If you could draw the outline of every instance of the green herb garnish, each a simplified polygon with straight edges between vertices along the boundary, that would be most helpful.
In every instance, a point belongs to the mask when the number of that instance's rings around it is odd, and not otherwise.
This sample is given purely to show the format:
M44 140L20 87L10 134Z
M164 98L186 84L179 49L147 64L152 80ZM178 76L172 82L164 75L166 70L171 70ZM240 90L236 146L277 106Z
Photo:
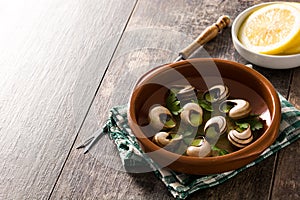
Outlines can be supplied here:
M259 129L263 128L263 124L259 117L257 116L259 115L251 115L246 118L239 120L238 119L235 123L238 127L241 130L237 130L241 132L244 130L248 128L248 126L249 124L252 131L261 130Z
M219 156L225 155L229 153L227 150L218 148L219 147L214 146L213 145L212 150L217 152Z
M224 113L228 113L234 106L235 105L231 105L227 103L224 103L226 104L222 105L221 109Z
M178 92L177 90L173 89L171 89L169 94L166 100L166 106L170 111L171 112L175 115L179 115L182 111L182 109L180 105L180 101L177 99L176 95Z
M239 132L242 132L248 128L249 124L250 123L244 122L238 122L236 121L235 123L237 126L236 130Z
M198 99L198 104L204 109L210 112L213 112L212 104L206 101L207 100L200 99L199 101Z

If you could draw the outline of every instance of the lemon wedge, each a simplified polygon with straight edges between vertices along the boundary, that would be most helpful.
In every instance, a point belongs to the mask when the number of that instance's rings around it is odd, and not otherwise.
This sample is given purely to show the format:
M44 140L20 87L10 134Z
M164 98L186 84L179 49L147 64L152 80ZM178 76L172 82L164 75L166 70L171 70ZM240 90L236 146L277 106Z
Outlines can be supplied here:
M290 55L291 54L299 54L300 52L300 43L298 43L296 42L294 46L290 48L285 50L282 54ZM300 13L300 3L294 2L285 2L297 8L299 11Z
M286 55L297 54L299 54L300 52L300 44L297 44L299 45L286 50L280 54Z
M289 49L293 49L297 45L300 43L300 10L295 6L289 4L281 3L277 3L262 7L250 14L240 28L238 36L240 41L249 49L259 53L266 54L280 54Z

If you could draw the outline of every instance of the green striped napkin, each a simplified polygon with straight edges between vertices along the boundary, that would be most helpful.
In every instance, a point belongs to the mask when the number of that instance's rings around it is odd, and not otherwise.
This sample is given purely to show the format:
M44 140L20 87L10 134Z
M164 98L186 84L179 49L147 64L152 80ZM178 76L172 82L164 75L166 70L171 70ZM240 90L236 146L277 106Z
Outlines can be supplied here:
M190 194L198 190L215 186L233 177L242 171L256 164L300 138L300 111L291 105L284 97L279 94L279 96L281 103L282 118L281 122L279 135L276 141L267 149L254 161L247 165L239 169L219 174L200 176L189 175L175 172L169 169L163 168L162 169L143 152L137 140L128 126L127 115L127 106L121 106L112 108L110 117L104 127L105 133L109 135L116 145L120 155L121 160L125 168L129 172L133 172L140 168L144 170L146 166L151 170L148 171L154 171L155 175L163 182L174 197L178 199L185 199Z

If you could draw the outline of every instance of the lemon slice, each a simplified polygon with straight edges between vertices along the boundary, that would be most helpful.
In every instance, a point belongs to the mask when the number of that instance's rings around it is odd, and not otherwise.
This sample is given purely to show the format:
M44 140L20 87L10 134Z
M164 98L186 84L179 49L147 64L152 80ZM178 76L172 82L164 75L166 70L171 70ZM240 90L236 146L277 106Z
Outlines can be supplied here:
M295 7L291 5L282 3L278 3L265 6L253 12L245 21L241 27L239 31L239 40L248 48L256 52L266 54L278 54L282 53L286 50L291 48L300 42L300 11Z
M283 52L281 53L284 55L299 54L300 52L300 44L297 44L299 45L286 50Z
M282 53L287 55L294 54L299 54L300 52L300 42L297 43L297 41L294 46L290 48L285 50L285 51ZM284 2L287 3L297 8L300 13L300 3L294 2Z

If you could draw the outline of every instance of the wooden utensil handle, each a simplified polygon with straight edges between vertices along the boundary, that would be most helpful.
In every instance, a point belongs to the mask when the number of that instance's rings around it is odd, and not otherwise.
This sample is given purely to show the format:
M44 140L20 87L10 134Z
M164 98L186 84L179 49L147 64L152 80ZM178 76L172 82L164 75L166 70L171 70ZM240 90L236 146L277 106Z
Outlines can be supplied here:
M210 26L205 29L191 44L182 50L179 54L183 59L187 59L194 51L204 44L212 39L217 36L218 33L223 29L229 26L230 22L230 18L229 17L224 15L225 16L221 16L217 21L217 22Z

